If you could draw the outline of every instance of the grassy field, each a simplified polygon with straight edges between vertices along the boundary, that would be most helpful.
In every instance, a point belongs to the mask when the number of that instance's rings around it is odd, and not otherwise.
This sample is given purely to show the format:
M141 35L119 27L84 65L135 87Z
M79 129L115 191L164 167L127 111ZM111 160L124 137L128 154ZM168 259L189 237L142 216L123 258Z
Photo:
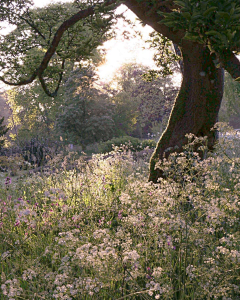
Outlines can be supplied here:
M240 299L240 169L239 140L223 139L213 154L209 154L207 160L201 161L193 150L194 141L191 140L184 153L172 156L170 160L158 166L164 170L167 179L160 181L157 185L147 182L148 158L135 158L125 149L118 148L107 156L95 155L91 160L85 161L83 157L77 157L72 153L65 157L57 156L47 171L34 174L24 174L16 179L3 177L0 192L0 264L1 280L0 299L123 299L214 299L231 300ZM68 171L70 163L75 167Z

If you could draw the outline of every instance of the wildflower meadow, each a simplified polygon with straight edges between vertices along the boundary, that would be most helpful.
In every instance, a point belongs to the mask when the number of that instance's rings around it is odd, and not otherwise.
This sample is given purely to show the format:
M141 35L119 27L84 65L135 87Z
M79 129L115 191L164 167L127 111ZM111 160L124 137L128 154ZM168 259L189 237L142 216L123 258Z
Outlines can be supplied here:
M165 177L156 184L147 182L149 154L138 156L126 147L117 147L109 154L95 154L90 160L84 154L80 156L70 151L67 156L57 155L48 167L37 173L31 172L13 179L5 174L1 176L0 203L0 299L62 299L100 299L104 300L143 299L164 299L181 300L185 299L208 300L212 299L233 300L240 299L240 142L238 138L229 139L227 135L221 135L218 145L213 153L206 153L206 159L202 161L194 150L196 143L201 143L201 150L205 151L205 138L197 139L188 134L189 142L182 154L173 153L167 161L160 162L158 166L164 171Z

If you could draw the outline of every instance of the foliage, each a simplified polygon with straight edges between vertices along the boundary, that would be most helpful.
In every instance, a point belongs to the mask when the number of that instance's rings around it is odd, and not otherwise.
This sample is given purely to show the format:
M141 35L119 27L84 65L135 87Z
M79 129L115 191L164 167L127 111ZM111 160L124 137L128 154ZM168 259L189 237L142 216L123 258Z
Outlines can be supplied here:
M70 80L74 81L71 77L73 74L73 68L76 68L76 65L68 64L65 71L64 83L56 97L48 97L41 87L41 86L37 81L27 86L20 86L8 91L8 105L11 110L11 115L8 120L8 123L11 130L11 136L13 144L15 144L19 147L23 148L30 144L33 139L38 140L42 146L51 147L57 143L59 144L60 134L56 125L56 120L63 109L64 104L66 101L65 97L73 97L69 90L73 91L73 87L69 85ZM93 55L86 63L93 68L102 61L102 54L100 50L95 49L92 54ZM80 90L81 80L78 83L75 77L75 88Z
M26 163L21 155L15 154L17 155L7 156L0 156L0 172L9 172L7 173L11 176L16 176L18 171L24 169L22 168L26 168Z
M97 78L94 69L94 65L78 68L73 71L69 71L69 77L64 84L60 91L61 92L57 97L53 98L48 97L43 91L38 83L35 83L26 87L18 87L8 92L8 104L11 108L12 114L9 120L9 125L12 131L11 134L12 139L19 147L24 148L31 143L31 139L36 139L47 147L51 146L61 135L67 143L81 144L84 147L94 142L105 141L115 136L129 134L140 137L148 137L152 132L153 127L157 128L158 136L160 134L169 114L176 92L176 87L174 88L171 80L157 78L151 83L144 80L143 75L147 70L147 68L136 64L131 64L123 66L109 86L103 86L97 87L96 82Z
M239 200L239 157L233 152L238 149L239 139L233 142L224 138L220 140L219 149L202 162L193 150L194 143L199 141L191 140L184 153L174 154L160 166L168 175L167 180L161 180L158 185L146 182L146 162L133 160L127 152L114 152L112 156L105 159L100 155L95 155L91 161L87 161L82 157L75 161L76 168L70 171L57 169L30 177L26 177L16 182L7 177L0 190L0 213L1 291L1 299L20 298L31 299L35 297L49 299L125 299L200 299L238 299L240 295L239 282L239 215L240 211ZM67 158L55 157L64 166L73 157L70 153ZM220 152L226 148L226 155Z
M118 137L99 144L98 148L100 153L105 153L113 151L115 147L118 147L127 146L127 148L133 152L144 150L147 146L148 147L151 149L155 148L156 144L157 143L153 140L140 140L140 139L129 136L121 136L123 137Z
M23 143L21 149L20 147L20 152L21 152L27 165L28 164L31 166L35 167L39 167L45 165L50 159L54 153L51 152L56 152L56 147L54 150L54 147L50 147L47 141L32 138L30 141L26 141L24 145Z
M239 51L240 45L239 39L240 25L239 21L240 17L240 6L238 0L206 0L202 1L194 0L177 0L173 2L178 5L180 9L170 13L163 13L159 11L159 13L165 17L162 22L169 27L171 27L175 30L183 29L186 32L184 38L185 39L205 44L209 47L210 51L215 51L218 53L227 49L231 51Z
M225 75L225 82L224 95L222 103L220 112L219 113L219 121L224 122L229 122L229 124L235 128L240 128L240 83L233 80L230 75L226 72Z
M83 68L74 70L66 83L64 87L64 94L63 92L64 103L62 107L62 112L58 115L57 122L57 128L59 128L63 136L70 142L80 144L85 150L85 146L91 143L108 140L114 135L115 129L114 122L112 118L113 113L111 105L107 94L100 92L94 85L95 77L96 75L91 67Z
M56 140L58 136L54 129L55 122L59 109L62 104L62 100L61 93L58 97L52 98L47 96L42 89L38 82L31 85L17 88L8 91L8 104L11 109L12 114L8 120L10 129L12 130L11 136L13 141L15 140L19 147L24 146L26 142L30 141L33 138L38 138L38 140L44 140L48 144Z
M113 95L111 98L115 108L115 112L114 119L119 135L132 135L141 138L146 138L152 131L152 127L158 125L159 129L159 134L160 136L161 127L165 126L177 92L177 88L173 83L171 78L166 79L158 77L149 82L144 79L144 76L150 69L140 64L133 63L124 65L119 69L110 85L110 87L107 91Z
M1 55L0 64L1 71L4 72L3 80L9 83L25 82L38 68L42 60L46 55L46 50L54 39L56 39L55 32L59 29L61 24L71 17L79 8L77 3L57 3L41 8L28 8L20 10L12 11L12 6L3 14L2 19L7 19L10 24L15 25L15 29L6 35L2 35L0 41L1 45L0 50ZM79 22L65 31L59 43L55 53L48 63L48 68L43 74L41 70L38 76L43 89L50 95L50 90L58 90L59 83L62 79L63 73L66 63L72 60L80 62L91 57L93 51L107 39L111 35L109 31L113 23L112 17L107 12L104 18L100 19L101 12L91 17ZM88 5L81 3L82 9ZM34 81L31 78L30 82Z
M149 34L150 38L150 40L145 41L150 44L150 50L151 48L155 50L154 56L153 58L155 62L158 69L154 70L149 70L145 75L144 73L144 78L149 81L151 81L155 78L159 76L165 77L174 74L174 70L176 72L178 68L177 62L181 59L181 57L177 55L173 45L171 41L167 38L160 34L155 31L153 31L153 32Z
M4 118L3 116L0 120L0 151L1 149L4 145L5 141L3 137L8 131L10 129L5 126L7 125L3 125L4 119Z

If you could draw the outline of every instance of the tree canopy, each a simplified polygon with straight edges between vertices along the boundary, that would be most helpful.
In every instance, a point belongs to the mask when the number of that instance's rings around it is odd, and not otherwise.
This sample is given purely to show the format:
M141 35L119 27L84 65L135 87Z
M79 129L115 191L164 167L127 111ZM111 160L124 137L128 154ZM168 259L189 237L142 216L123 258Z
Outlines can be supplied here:
M84 9L89 4L85 3L64 3L52 4L43 8L30 8L30 1L2 1L4 2L0 12L0 20L8 22L15 27L10 33L1 36L0 43L0 69L4 74L0 79L5 83L15 86L28 84L38 78L45 93L51 96L55 96L59 88L66 65L69 61L80 62L87 59L91 56L93 51L107 39L114 21L111 15L111 10L103 15L101 11L97 12L97 8L92 7ZM78 14L73 13L80 9ZM83 21L77 22L83 19Z
M115 0L101 1L75 1L74 3L54 4L42 9L31 9L31 1L15 0L3 0L0 12L0 20L8 22L16 28L10 33L1 37L1 46L0 50L1 58L0 68L5 73L0 79L7 84L18 85L27 84L38 78L46 92L51 94L47 87L46 78L60 80L62 75L65 60L70 58L76 60L90 53L93 48L104 41L103 37L109 30L113 21L113 11L119 4L123 3L137 15L143 23L151 26L158 32L178 45L185 43L189 40L205 45L216 54L218 62L231 74L233 78L239 80L240 74L240 63L236 55L240 50L240 5L238 0L206 0L202 1L194 0L164 0L155 1L129 0L121 2Z
M115 107L115 113L114 118L117 130L120 133L131 135L141 138L146 138L148 135L157 133L160 134L165 126L177 93L178 89L174 84L171 78L156 77L154 76L151 81L146 81L144 77L154 75L151 70L147 67L136 63L124 64L116 73L113 82L114 89L110 90L112 101ZM156 132L154 132L154 127L158 127Z
M115 125L112 117L113 115L113 109L109 100L109 96L98 89L94 86L94 76L96 75L92 67L83 67L83 68L72 71L69 78L64 86L63 97L63 104L58 115L56 125L64 137L67 137L69 141L76 144L80 144L84 150L87 145L93 143L101 141L105 141L113 137L115 130Z

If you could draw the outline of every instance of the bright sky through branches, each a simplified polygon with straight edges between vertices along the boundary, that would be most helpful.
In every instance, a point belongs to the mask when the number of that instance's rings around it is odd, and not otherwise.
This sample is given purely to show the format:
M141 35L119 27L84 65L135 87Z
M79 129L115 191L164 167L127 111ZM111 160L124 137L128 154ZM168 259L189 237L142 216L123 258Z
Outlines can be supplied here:
M98 69L98 74L101 81L107 81L111 80L114 74L119 67L123 64L132 62L142 64L147 66L154 67L155 65L153 61L153 51L147 50L148 49L143 50L143 47L146 46L143 40L139 37L133 37L135 31L128 26L125 25L123 21L119 21L117 27L118 27L116 39L109 40L104 44L104 48L106 51L105 63L101 65ZM148 37L148 33L152 30L148 25L143 28L140 24L137 26L137 30L141 31L142 35L146 40ZM117 9L117 13L121 13L126 11L126 15L129 19L134 20L135 16L131 11L127 10L125 6L122 6ZM54 3L59 2L56 0L34 0L35 6L42 7L50 3ZM124 40L123 35L123 31L130 31L132 35L130 35L130 40ZM63 1L68 3L68 0Z
M107 81L111 79L117 69L122 65L126 63L137 63L152 67L156 66L155 65L153 59L153 51L147 49L143 49L146 45L140 36L135 36L134 30L127 26L123 21L119 20L117 27L117 34L116 38L105 42L104 47L106 50L106 56L105 63L99 67L99 74L103 81ZM148 26L143 27L139 24L136 29L140 31L142 35L145 40L149 38L148 34L153 30ZM135 16L131 11L127 11L127 17L134 20ZM124 39L123 34L124 31L130 31L129 39ZM124 7L120 7L118 12L124 9Z

